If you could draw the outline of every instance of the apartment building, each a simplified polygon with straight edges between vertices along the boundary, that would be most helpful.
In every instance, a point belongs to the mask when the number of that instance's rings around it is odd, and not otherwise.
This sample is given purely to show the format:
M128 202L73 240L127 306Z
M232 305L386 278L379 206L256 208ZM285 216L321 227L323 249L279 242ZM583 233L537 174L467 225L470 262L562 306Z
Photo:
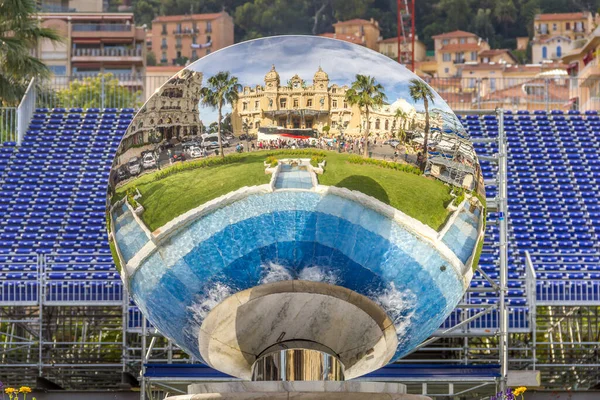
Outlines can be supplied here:
M534 19L534 36L531 42L532 48L532 59L533 63L538 63L550 60L554 61L559 60L565 55L575 48L574 43L575 41L584 39L594 30L595 26L594 18L590 12L578 12L574 13L537 14Z
M37 14L42 26L55 29L66 39L63 43L52 43L43 39L35 51L40 60L49 67L55 76L94 76L100 73L111 73L117 76L140 77L145 74L146 57L144 44L145 36L145 30L140 27L136 27L133 14L127 13L79 12L79 9L71 7L78 2L68 2L68 12L51 12ZM81 1L88 9L92 1L85 2ZM133 85L141 85L141 81L130 83Z
M378 22L371 18L370 20L360 19L354 19L346 21L341 21L334 24L334 33L327 33L319 35L320 36L333 38L346 41L353 43L362 45L378 52L379 47L378 43L381 38L380 35L380 31Z
M148 49L153 52L159 65L184 65L188 62L192 62L212 52L228 46L234 44L234 25L232 17L226 11L221 13L162 16L155 18L152 23L152 29L147 38Z
M398 37L393 37L391 38L383 39L378 42L379 46L378 51L383 54L393 59L398 60ZM425 60L426 56L426 45L415 37L415 60L416 62ZM409 54L412 53L412 41L405 42L400 43L400 49L401 53Z
M570 100L578 104L581 110L596 110L600 109L600 28L596 28L583 46L574 50L567 55L563 56L562 61L568 65L568 71L572 81L570 89Z
M485 40L472 33L458 30L457 31L445 33L433 36L435 49L435 59L437 63L437 76L442 78L457 76L460 66L468 62L477 62L482 51L491 49L489 45Z

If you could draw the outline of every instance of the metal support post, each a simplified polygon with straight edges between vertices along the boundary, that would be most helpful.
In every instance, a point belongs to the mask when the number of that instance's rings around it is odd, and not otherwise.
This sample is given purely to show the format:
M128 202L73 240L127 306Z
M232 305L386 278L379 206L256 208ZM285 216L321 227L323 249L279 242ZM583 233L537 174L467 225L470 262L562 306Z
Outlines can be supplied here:
M146 326L147 324L145 316L142 315L142 334L141 341L142 347L141 352L140 385L140 400L146 400L146 389L145 368L145 364L147 363L146 354L146 346L147 328Z
M504 129L504 109L497 109L498 121L498 164L499 168L498 173L498 185L499 239L499 254L500 258L499 273L500 282L499 305L498 303L500 320L499 339L500 365L501 372L500 381L500 390L505 391L507 387L508 363L508 318L506 305L508 258L507 234L507 145Z

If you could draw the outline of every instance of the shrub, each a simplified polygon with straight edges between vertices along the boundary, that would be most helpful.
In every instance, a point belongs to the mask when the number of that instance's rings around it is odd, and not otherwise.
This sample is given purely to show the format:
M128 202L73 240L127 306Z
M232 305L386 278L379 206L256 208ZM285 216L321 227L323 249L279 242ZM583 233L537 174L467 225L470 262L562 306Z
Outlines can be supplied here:
M313 167L318 167L319 163L323 162L325 159L325 158L320 156L314 155L313 157L312 155L310 162Z
M266 155L269 156L274 156L278 155L287 156L319 156L324 158L326 156L326 152L322 150L314 149L297 149L295 150L291 149L289 150L284 149L280 150L269 151Z
M368 164L390 169L413 174L417 175L421 175L421 170L414 166L408 164L404 164L382 160L370 158L366 158L356 155L351 155L347 161L352 164L356 164L361 165Z
M136 191L135 187L131 187L133 188L128 189L127 194L127 200L133 209L137 209L139 207L139 203L135 200L134 196L136 195Z
M454 190L453 191L456 197L455 196L454 203L457 207L458 206L464 201L465 197L465 192L463 188L454 188Z
M166 168L160 171L154 175L154 182L165 178L171 175L185 171L196 169L242 162L247 157L244 155L235 154L226 156L224 158L218 157L212 157L204 159L177 164Z
M266 158L266 162L268 165L269 163L271 167L274 167L278 165L278 161L276 157L272 156L270 156Z

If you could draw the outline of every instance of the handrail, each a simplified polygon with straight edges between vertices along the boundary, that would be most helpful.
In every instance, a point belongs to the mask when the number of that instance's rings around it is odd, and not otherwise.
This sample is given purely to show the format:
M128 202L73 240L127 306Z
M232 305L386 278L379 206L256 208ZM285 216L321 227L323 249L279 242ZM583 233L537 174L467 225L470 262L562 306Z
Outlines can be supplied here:
M25 93L17 109L17 144L21 145L27 129L32 118L36 107L36 94L35 77L30 80L30 81Z

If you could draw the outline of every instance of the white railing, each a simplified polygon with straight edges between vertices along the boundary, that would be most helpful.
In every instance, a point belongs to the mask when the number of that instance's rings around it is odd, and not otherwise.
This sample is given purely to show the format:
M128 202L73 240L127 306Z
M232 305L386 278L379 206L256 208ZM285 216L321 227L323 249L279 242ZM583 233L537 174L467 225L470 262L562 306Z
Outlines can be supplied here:
M35 83L35 78L32 78L20 103L17 110L17 118L18 116L17 125L17 143L19 146L22 142L28 127L35 111L36 105L36 99L37 93Z
M100 57L142 57L142 48L135 49L121 48L102 48L104 49L96 48L72 48L72 56Z

